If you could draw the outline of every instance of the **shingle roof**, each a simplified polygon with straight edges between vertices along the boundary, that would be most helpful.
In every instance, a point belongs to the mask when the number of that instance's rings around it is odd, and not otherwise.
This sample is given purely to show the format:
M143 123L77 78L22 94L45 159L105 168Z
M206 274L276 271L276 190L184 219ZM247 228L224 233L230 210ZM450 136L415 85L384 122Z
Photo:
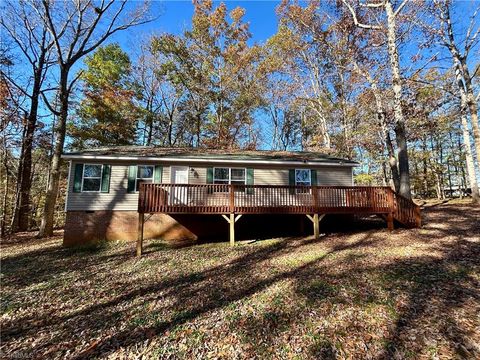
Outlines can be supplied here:
M114 147L105 147L64 153L64 156L68 158L83 157L110 157L114 158L123 157L152 157L159 158L166 157L171 158L186 159L190 158L201 159L233 160L264 161L272 160L289 162L290 161L300 161L350 164L354 165L358 163L351 160L334 157L324 153L307 151L283 151L261 150L225 150L201 148L176 148L145 146L116 146Z

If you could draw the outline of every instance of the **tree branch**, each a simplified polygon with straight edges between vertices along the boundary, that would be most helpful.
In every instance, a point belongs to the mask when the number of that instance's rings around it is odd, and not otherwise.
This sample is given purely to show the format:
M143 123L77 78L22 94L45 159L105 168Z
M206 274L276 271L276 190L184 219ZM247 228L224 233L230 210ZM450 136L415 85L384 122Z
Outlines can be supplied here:
M394 13L394 17L395 17L400 13L403 8L407 3L410 0L404 0L395 11Z
M42 97L44 102L49 110L56 116L59 116L60 114L60 112L53 108L53 107L48 100L45 94L45 90L42 90L40 93Z
M347 7L352 16L354 23L357 27L365 29L372 29L377 30L381 29L381 26L377 25L372 25L360 23L357 18L357 17L356 13L354 9L347 0L342 0L343 4Z
M379 8L384 6L384 2L383 1L379 3L360 3L358 4L362 7L369 8Z
M83 70L80 70L78 73L70 83L67 90L68 92L68 94L70 94L74 85L79 79L82 75L83 74Z

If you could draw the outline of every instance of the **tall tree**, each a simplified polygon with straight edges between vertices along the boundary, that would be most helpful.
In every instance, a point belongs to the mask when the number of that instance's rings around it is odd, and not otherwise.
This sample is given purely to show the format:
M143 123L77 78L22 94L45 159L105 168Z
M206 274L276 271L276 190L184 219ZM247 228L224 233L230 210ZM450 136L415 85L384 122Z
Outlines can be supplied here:
M184 35L176 36L169 34L152 38L152 55L159 60L155 67L155 75L157 80L163 82L168 82L167 88L170 88L169 94L175 93L178 96L180 101L173 100L178 107L179 116L183 124L183 128L188 130L191 135L191 140L186 142L192 146L203 146L203 139L204 125L206 120L207 110L210 100L210 89L205 85L208 77L205 69L207 62L201 52L195 53ZM160 99L160 104L164 101Z
M283 1L278 9L281 19L277 33L269 39L267 46L271 48L272 55L276 56L279 67L278 71L284 75L290 77L292 82L298 83L298 102L303 104L304 109L301 113L309 116L303 116L302 127L304 148L309 149L321 149L329 151L332 146L331 135L332 125L329 116L330 111L329 90L326 85L327 80L326 69L326 64L329 60L326 55L327 51L325 39L327 37L326 16L318 11L319 4L316 0L303 7L296 2Z
M7 232L9 216L11 206L12 192L14 203L18 197L18 193L13 185L16 180L15 166L17 162L15 158L14 153L16 146L16 140L20 133L24 133L23 118L22 119L23 111L21 108L21 104L24 94L3 76L3 71L0 75L0 117L1 121L0 125L1 141L0 145L1 153L0 181L2 184L0 191L2 199L1 202L0 235L3 237ZM6 53L2 50L0 57L0 64L3 69L13 64ZM14 212L16 207L14 204L13 208Z
M174 48L168 47L171 39L167 36L157 36L150 39L148 44L142 46L141 55L135 67L134 77L140 85L142 96L141 102L144 114L143 129L143 143L147 145L156 145L172 146L185 145L185 134L190 132L189 125L182 120L180 106L186 99L186 89L183 83L171 77L172 66L176 61L169 56L175 54Z
M304 7L301 2L284 0L278 9L281 19L278 31L266 44L277 57L279 65L279 72L286 76L290 76L293 82L298 84L297 99L308 110L307 114L305 134L310 137L307 141L307 147L333 151L340 156L351 158L355 155L355 146L358 142L357 131L359 124L359 110L354 104L363 85L352 64L356 54L354 50L362 40L362 35L330 2L310 1Z
M454 30L454 25L451 14L452 10L452 1L439 1L435 0L432 8L432 12L437 21L434 23L439 26L432 27L426 24L431 34L435 35L441 44L449 51L455 71L455 78L463 111L468 111L470 115L470 120L478 162L477 165L480 169L480 132L477 101L479 95L475 95L473 81L480 71L480 63L474 61L471 57L480 40L480 25L479 21L480 9L479 5L473 12L465 34L460 34ZM473 72L469 69L473 65Z
M459 122L462 128L463 142L467 172L472 192L472 199L474 203L480 203L480 197L476 173L474 155L471 139L469 120L472 130L474 148L477 154L477 167L480 167L480 161L478 157L480 153L480 132L478 120L477 98L475 98L473 80L478 74L478 64L472 61L472 53L478 45L480 29L478 23L479 7L474 10L467 28L458 27L458 30L454 28L455 24L452 18L453 5L451 1L435 1L428 6L430 16L420 23L426 35L428 40L447 50L451 60L452 71L450 72L455 91L454 92L459 104ZM469 70L473 64L474 71Z
M140 113L135 101L139 96L138 84L133 81L131 74L132 70L129 56L115 43L98 48L93 55L86 57L85 63L87 67L82 74L84 97L79 106L75 120L69 123L68 131L72 137L72 146L76 148L115 145L127 145L135 143L137 124L140 117Z
M51 65L53 40L48 32L46 24L36 15L35 7L39 5L37 1L28 2L29 1L6 1L2 3L2 15L0 19L0 24L8 38L15 44L20 53L23 62L29 66L22 67L22 75L26 70L27 78L23 81L16 79L2 71L2 75L14 86L18 88L28 99L28 104L25 109L26 115L18 168L17 180L17 198L13 222L13 230L26 231L29 227L30 201L30 192L32 184L32 153L35 132L37 128L38 113L41 91L49 65Z
M255 66L259 54L256 46L249 47L247 43L251 36L248 24L243 21L245 10L239 7L234 8L227 16L227 8L223 2L215 9L211 0L204 1L194 1L195 10L192 20L192 30L186 33L192 55L197 54L202 58L204 69L207 75L204 85L209 89L211 106L212 110L207 118L208 120L205 127L206 135L205 143L210 146L220 148L229 148L241 145L241 139L247 142L242 145L250 146L252 142L251 135L248 130L253 121L252 113L259 105L256 91Z
M395 191L400 191L400 179L397 158L395 155L395 150L390 133L389 123L387 117L387 111L384 98L383 93L379 85L379 79L370 73L370 68L361 65L355 60L352 61L356 70L360 75L365 77L371 88L371 92L373 96L375 107L375 112L377 120L377 124L376 125L380 127L380 139L385 152L388 154L388 163Z
M71 72L74 65L83 57L93 51L105 42L109 37L118 32L149 21L146 17L147 4L141 4L131 12L126 11L127 2L110 0L98 4L92 0L72 2L67 0L53 2L42 0L41 4L36 9L40 17L45 24L54 41L54 46L56 51L59 77L57 92L58 105L54 106L47 102L48 106L57 118L55 133L55 143L52 158L50 175L42 220L38 236L42 237L51 236L53 232L54 212L59 186L61 157L64 145L69 108L69 98L76 82L82 73L80 72L71 79Z
M377 2L362 4L359 6L363 11L381 11L380 15L384 15L385 21L382 21L382 17L369 16L374 19L372 23L363 23L360 15L357 15L359 9L355 7L350 0L342 0L342 2L351 15L356 26L362 29L377 30L386 30L386 40L389 57L392 82L392 90L394 97L393 105L395 124L395 131L397 147L398 169L400 181L399 194L411 199L410 177L408 155L406 122L402 107L403 87L399 58L398 47L398 38L397 34L398 28L397 19L407 3L407 0L403 0L396 8L392 0L384 0Z
M197 145L204 145L217 148L246 147L255 145L255 131L253 131L253 113L259 106L259 88L256 73L257 64L260 57L260 48L247 43L251 36L247 24L243 20L245 10L238 7L228 13L226 5L222 2L215 8L211 0L194 1L194 14L192 20L192 29L179 36L168 35L159 37L153 43L153 49L167 59L162 66L164 76L176 86L184 86L187 95L185 100L192 105L193 110L190 114L182 113L197 125Z

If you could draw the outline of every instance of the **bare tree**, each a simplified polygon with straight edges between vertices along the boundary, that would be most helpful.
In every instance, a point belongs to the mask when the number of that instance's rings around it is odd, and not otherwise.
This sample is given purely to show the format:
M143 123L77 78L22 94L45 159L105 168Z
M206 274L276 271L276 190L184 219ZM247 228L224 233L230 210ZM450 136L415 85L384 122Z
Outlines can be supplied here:
M471 139L468 115L470 116L474 145L478 157L480 153L480 133L478 121L477 99L475 99L472 82L478 71L478 63L476 70L471 74L468 66L470 54L478 43L478 35L480 31L480 26L475 30L476 21L480 9L480 5L472 14L470 22L463 36L454 30L454 25L451 14L452 3L449 1L434 1L429 8L430 18L420 22L420 26L425 32L430 40L435 40L437 44L447 49L451 57L454 88L452 92L459 102L460 106L460 124L462 129L463 147L465 151L465 156L467 172L472 193L472 201L475 203L480 203L480 197L475 168L474 152L471 145Z
M395 131L397 147L398 170L400 181L399 193L407 198L411 198L410 178L409 165L407 146L407 134L404 115L402 107L402 94L403 90L401 73L399 61L397 31L397 19L408 0L403 1L395 8L392 0L383 0L378 2L366 3L359 3L359 7L372 11L382 11L386 19L385 24L381 24L380 20L374 20L374 23L368 24L362 22L357 15L357 10L349 0L341 0L350 13L356 26L362 29L377 30L382 30L386 27L387 47L389 58L392 81L392 89L394 96L393 106L395 123L394 131Z
M154 132L158 116L159 110L161 106L157 96L160 83L155 73L156 65L156 57L151 55L150 43L151 41L149 38L147 43L141 45L140 50L141 52L137 63L134 68L134 75L135 79L141 87L143 104L142 105L144 114L143 127L143 144L149 146L153 144Z
M480 132L477 105L479 93L476 100L474 92L473 79L480 72L478 63L474 64L475 68L472 74L469 68L469 58L473 49L478 45L479 39L480 27L478 24L478 16L480 12L480 5L472 14L470 22L463 39L457 39L462 36L455 35L451 15L452 2L435 0L432 11L437 20L438 26L432 27L427 24L424 24L432 34L438 38L441 45L448 49L450 53L455 71L455 77L458 88L459 96L462 102L462 116L466 116L463 111L469 110L470 116L471 124L477 158L480 159ZM479 161L478 165L480 168L480 160Z
M30 101L25 110L26 116L17 176L17 198L13 220L13 231L19 230L24 231L28 229L29 225L31 180L32 170L32 152L35 132L37 124L38 111L41 91L48 68L51 63L51 50L54 42L49 35L46 25L36 16L33 6L37 4L24 1L6 1L3 5L3 10L0 23L10 41L16 46L22 57L22 64L24 60L29 66L22 69L28 72L25 81L21 82L2 71L3 76Z
M400 186L400 177L398 171L398 166L393 143L388 125L385 107L381 89L379 88L378 79L370 74L369 70L359 65L359 64L354 58L353 64L356 71L362 76L363 76L370 85L375 102L375 107L378 124L380 126L382 138L381 137L382 144L388 155L388 165L389 165L395 190L399 192Z
M44 237L53 235L54 212L59 186L61 158L65 141L66 129L69 107L69 98L76 82L80 76L81 72L70 78L72 67L83 57L94 50L115 33L146 22L151 21L146 16L148 4L144 3L137 7L131 12L127 12L127 1L104 0L98 3L91 0L82 1L78 0L74 1L65 0L53 2L46 0L42 0L41 4L36 8L38 14L46 25L49 32L54 41L54 47L56 51L59 76L59 84L57 90L58 103L52 106L44 95L48 107L57 118L55 133L55 141L51 165L51 169L43 215L38 236Z
M145 114L144 127L144 143L148 146L155 144L167 146L175 146L182 142L182 132L179 128L178 120L179 116L179 107L185 96L184 89L169 80L163 69L168 62L161 52L153 50L152 45L156 38L152 37L141 49L141 54L135 67L134 76L141 88L143 101L142 106Z

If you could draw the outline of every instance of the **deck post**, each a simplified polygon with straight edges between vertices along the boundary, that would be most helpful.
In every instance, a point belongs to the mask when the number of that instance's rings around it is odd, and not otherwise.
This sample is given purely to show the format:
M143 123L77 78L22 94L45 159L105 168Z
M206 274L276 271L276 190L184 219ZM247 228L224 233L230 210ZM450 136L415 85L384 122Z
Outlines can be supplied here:
M317 213L313 214L313 216L306 213L307 218L311 221L312 221L314 229L314 235L315 239L318 239L320 236L320 228L319 224L322 219L324 218L325 214L320 215Z
M234 212L235 202L235 198L234 185L230 185L230 199L229 203L230 207L230 213L232 214Z
M230 215L230 222L229 220L230 228L230 245L233 246L235 245L235 215L236 214L232 213Z
M319 228L319 217L318 213L315 213L313 216L314 235L315 239L318 239L320 235Z
M387 215L387 226L389 231L393 231L394 229L394 219L393 212L390 211Z
M222 214L222 217L228 222L229 226L230 241L230 245L233 246L235 245L235 222L239 220L239 219L242 215L240 214L236 216L235 215L234 213L230 213L230 215L229 216L225 215Z
M136 249L136 254L139 258L142 255L143 249L144 226L144 213L139 211L138 228L137 240Z

